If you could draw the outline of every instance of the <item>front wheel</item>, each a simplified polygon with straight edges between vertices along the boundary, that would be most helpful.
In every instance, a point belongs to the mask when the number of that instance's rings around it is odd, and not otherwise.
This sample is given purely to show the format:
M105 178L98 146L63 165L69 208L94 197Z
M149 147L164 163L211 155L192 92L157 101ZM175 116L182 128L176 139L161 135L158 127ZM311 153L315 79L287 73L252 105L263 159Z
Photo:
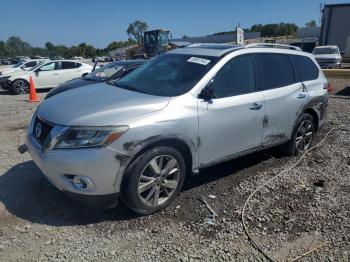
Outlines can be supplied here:
M298 118L297 122L293 131L292 138L282 146L282 150L288 155L295 155L304 153L304 152L310 148L314 137L315 131L315 121L313 117L309 114L308 113L304 113Z
M18 79L13 82L12 85L11 91L15 94L27 94L29 91L29 86L28 82L22 79Z
M172 203L176 196L180 191L184 182L186 170L185 162L181 154L176 149L168 147L157 147L145 152L134 161L127 170L125 176L126 176L122 186L122 197L124 201L131 209L140 214L147 215L157 212L164 209Z

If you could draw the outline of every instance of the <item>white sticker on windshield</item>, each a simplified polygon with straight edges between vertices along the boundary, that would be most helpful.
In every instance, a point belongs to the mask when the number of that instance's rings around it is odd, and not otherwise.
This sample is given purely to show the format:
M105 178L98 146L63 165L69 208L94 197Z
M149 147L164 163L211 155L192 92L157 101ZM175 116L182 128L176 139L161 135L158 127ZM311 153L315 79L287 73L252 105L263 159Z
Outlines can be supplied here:
M192 57L190 58L186 61L200 64L205 65L209 64L212 61L207 59L196 57Z

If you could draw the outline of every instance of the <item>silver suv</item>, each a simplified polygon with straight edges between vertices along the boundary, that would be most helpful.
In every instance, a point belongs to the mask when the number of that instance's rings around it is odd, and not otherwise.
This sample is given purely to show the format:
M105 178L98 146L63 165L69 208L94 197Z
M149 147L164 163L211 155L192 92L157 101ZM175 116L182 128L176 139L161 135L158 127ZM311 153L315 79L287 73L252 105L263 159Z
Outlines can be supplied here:
M255 45L247 46L198 44L165 53L151 60L117 82L103 83L67 91L43 102L34 115L28 133L26 145L32 158L52 184L73 198L102 207L114 207L120 198L132 209L141 214L150 214L166 208L181 190L186 174L199 172L202 168L263 149L280 145L287 154L297 154L309 148L316 131L324 125L326 120L329 84L312 55L300 51Z

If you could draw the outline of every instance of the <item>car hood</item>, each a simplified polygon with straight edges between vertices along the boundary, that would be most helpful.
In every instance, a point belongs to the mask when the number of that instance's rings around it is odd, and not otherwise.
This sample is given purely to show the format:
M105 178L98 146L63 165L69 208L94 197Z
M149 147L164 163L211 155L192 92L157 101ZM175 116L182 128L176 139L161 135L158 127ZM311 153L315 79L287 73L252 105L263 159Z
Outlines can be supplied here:
M0 69L0 73L1 71L3 75L4 75L20 71L22 71L21 69L17 68L5 68L4 70Z
M132 118L140 115L149 113L163 109L168 105L170 98L166 97L154 96L127 90L102 83L100 84L90 85L83 88L78 88L65 92L46 100L39 106L38 113L39 117L50 122L61 125L76 126L105 126L122 124L127 125Z
M78 78L66 82L53 89L49 92L45 98L46 99L63 92L80 87L88 85L90 85L102 82L103 81L90 81L83 78Z
M7 76L16 77L20 77L25 76L29 77L29 75L30 75L34 72L30 71L27 71L20 70L16 71L10 72L6 74Z
M338 54L320 54L318 55L314 55L316 59L335 59L340 58L342 57Z

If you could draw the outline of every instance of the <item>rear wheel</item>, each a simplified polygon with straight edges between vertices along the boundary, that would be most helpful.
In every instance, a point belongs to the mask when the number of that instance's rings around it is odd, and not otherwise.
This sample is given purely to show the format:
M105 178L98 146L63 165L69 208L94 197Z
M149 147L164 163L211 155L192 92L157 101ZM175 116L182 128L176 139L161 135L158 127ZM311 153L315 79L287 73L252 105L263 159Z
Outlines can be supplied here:
M167 147L158 147L145 152L132 163L127 170L125 180L122 187L122 196L124 201L131 209L140 214L146 215L154 213L164 209L171 204L181 189L185 178L186 167L185 162L181 154L173 148Z
M303 113L299 118L293 131L293 134L291 140L290 140L283 145L282 146L282 150L288 155L295 155L303 153L310 148L314 137L315 131L315 121L313 117L309 114L307 113Z
M22 79L18 79L13 82L12 85L11 91L15 94L27 94L29 91L29 86L28 82Z

